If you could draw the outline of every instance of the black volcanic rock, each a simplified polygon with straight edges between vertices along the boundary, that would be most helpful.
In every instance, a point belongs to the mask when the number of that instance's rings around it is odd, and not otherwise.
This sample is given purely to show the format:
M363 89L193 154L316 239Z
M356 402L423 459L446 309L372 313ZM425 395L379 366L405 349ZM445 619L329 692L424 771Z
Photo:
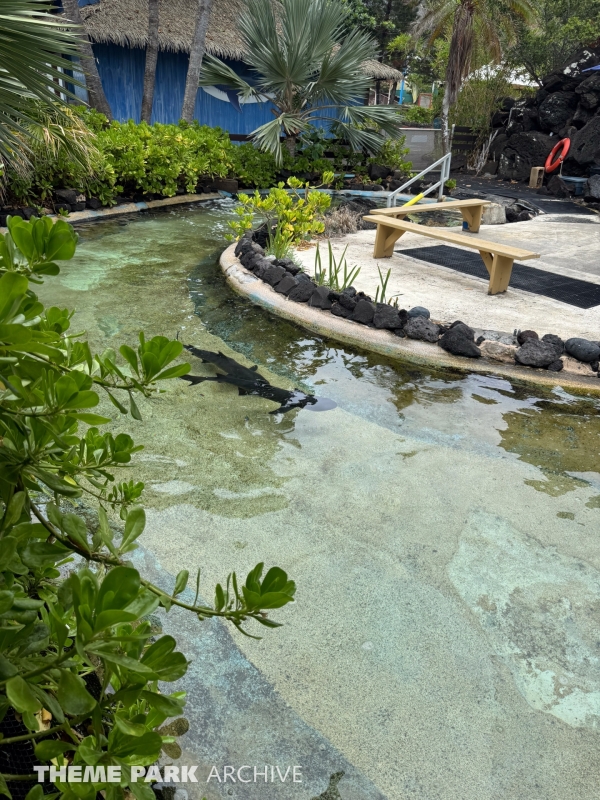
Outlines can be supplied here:
M292 289L298 286L298 282L292 275L288 274L283 277L275 287L275 291L281 294L288 295Z
M364 324L368 324L372 323L375 313L375 309L372 303L367 300L360 299L357 303L355 308L350 318L352 320Z
M400 316L399 318L398 310L387 304L377 302L373 319L373 324L375 328L380 329L394 330L401 327Z
M596 343L582 338L574 337L569 339L565 343L565 351L571 356L581 361L588 363L596 361L600 358L600 346Z
M477 358L481 357L481 351L474 341L474 333L472 329L462 323L458 323L453 325L439 340L438 343L443 349L455 355L473 358Z
M560 91L551 94L543 101L539 107L538 112L539 120L542 130L551 132L558 134L572 118L578 103L578 96L573 92L568 92Z
M308 302L309 306L325 310L331 309L332 303L329 297L330 289L326 286L315 286L312 294Z
M295 302L308 302L308 301L312 295L314 288L314 284L309 281L298 281L298 285L296 287L292 288L288 295L289 299Z

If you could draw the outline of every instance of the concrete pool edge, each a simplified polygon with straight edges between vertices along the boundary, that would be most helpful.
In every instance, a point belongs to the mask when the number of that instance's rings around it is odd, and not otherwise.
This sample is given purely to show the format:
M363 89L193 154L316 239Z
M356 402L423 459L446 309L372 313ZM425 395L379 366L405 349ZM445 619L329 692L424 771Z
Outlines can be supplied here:
M157 200L122 203L112 207L95 210L89 209L79 212L71 212L66 218L56 214L47 215L53 220L63 219L71 224L107 219L124 215L176 205L191 203L199 203L214 200L222 199L222 195L217 192L203 194L192 194L178 195ZM0 226L0 232L5 233L9 229Z
M600 395L600 382L597 377L587 378L570 373L553 373L546 370L507 365L485 359L472 359L450 355L436 345L417 340L401 339L388 331L369 328L304 304L292 302L244 268L234 253L235 243L223 250L218 261L229 285L237 292L263 308L314 333L394 359L411 363L417 366L497 375L511 380L553 388L560 386L573 392Z

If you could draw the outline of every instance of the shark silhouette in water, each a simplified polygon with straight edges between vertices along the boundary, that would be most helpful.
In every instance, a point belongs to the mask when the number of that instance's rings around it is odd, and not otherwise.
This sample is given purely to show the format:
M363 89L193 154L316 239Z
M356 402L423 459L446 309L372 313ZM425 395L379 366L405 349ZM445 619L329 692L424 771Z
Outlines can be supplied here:
M186 350L204 362L212 364L218 371L216 376L209 377L189 375L181 376L193 386L206 381L230 384L236 386L240 395L253 395L262 397L279 403L279 407L270 413L274 414L287 412L295 408L304 408L314 411L323 411L335 408L337 404L332 400L309 395L297 389L289 390L271 385L259 372L256 365L250 368L244 366L223 354L200 349L190 345L184 345Z

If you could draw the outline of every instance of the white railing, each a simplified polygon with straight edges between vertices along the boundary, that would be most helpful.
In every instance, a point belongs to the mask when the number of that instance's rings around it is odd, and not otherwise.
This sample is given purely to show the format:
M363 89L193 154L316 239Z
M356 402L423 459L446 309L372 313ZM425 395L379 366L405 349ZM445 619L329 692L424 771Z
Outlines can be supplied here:
M422 192L424 196L438 190L438 200L442 200L445 182L449 179L450 175L451 153L448 153L442 157L418 174L410 179L388 196L387 203L387 207L395 207L397 196L402 193L415 182L430 172L439 167L440 173L440 180Z

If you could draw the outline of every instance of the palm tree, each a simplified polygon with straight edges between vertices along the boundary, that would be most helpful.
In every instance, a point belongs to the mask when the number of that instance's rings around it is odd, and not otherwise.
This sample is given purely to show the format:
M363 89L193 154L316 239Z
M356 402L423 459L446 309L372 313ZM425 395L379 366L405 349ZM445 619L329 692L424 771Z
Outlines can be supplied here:
M61 101L56 81L64 82L66 71L74 67L69 57L77 55L77 38L53 13L53 4L44 0L0 0L0 138L0 168L6 181L7 171L23 172L28 168L30 157L45 148L50 154L59 148L86 162L95 151L92 134L80 120L56 103ZM61 85L60 93L69 94Z
M79 27L79 35L78 39L79 49L79 54L83 71L86 77L86 86L88 93L89 104L112 121L112 113L104 92L91 44L83 27L83 21L79 7L78 0L62 0L66 18ZM41 3L47 6L51 4ZM35 4L39 6L40 2Z
M148 40L146 52L143 92L141 112L141 120L150 123L151 119L156 78L156 69L158 54L159 10L159 0L149 0L148 35Z
M517 19L529 25L536 15L532 0L425 0L413 28L414 35L429 33L429 43L451 32L449 58L446 70L442 114L442 125L445 151L449 150L448 122L449 110L456 101L464 80L470 72L474 49L478 45L492 63L498 63L502 56L502 44L509 45L515 39L515 23Z
M356 28L347 33L348 7L340 0L250 0L239 24L245 51L244 61L257 77L251 84L215 56L205 55L200 85L221 84L238 91L242 102L251 98L272 103L274 119L256 129L252 134L259 148L274 154L279 164L282 160L281 136L285 136L285 143L291 154L295 152L297 140L317 120L331 122L333 116L339 134L356 149L365 148L373 153L378 151L384 140L384 134L398 135L400 123L399 111L392 106L370 107L357 104L369 88L370 82L364 71L363 63L378 56L376 42L366 33Z
M213 4L213 0L198 0L198 6L193 39L191 49L181 116L183 120L189 122L193 120L196 99L203 58L205 54L205 40Z

